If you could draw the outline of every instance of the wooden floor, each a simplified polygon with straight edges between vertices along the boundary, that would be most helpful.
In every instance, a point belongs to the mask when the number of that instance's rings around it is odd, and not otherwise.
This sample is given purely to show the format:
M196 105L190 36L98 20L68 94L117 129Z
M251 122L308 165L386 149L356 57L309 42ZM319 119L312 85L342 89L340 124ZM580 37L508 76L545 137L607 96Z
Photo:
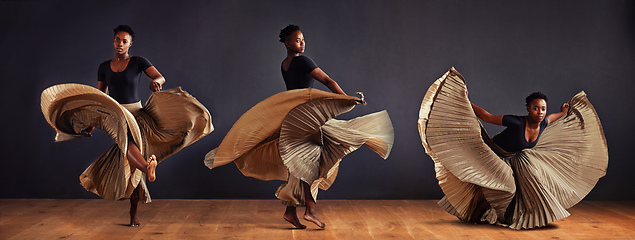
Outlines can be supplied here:
M128 201L89 200L85 199L68 200L34 199L0 199L0 239L318 239L322 240L331 239L635 239L635 201L584 201L570 209L571 216L553 223L543 228L519 231L485 224L474 225L461 222L440 209L433 200L323 200L318 202L318 214L328 225L326 229L320 230L313 225L304 230L292 230L290 225L281 218L284 208L278 200L155 200L151 203L140 206L141 227L128 227ZM302 214L303 208L298 209Z

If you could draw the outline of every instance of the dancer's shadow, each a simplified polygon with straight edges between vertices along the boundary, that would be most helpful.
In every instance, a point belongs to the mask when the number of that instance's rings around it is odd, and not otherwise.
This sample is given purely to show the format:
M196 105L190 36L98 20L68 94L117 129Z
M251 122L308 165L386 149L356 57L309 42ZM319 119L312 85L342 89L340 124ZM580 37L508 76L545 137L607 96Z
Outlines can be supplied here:
M463 222L459 220L439 220L435 221L428 221L421 224L430 225L450 225L458 227L470 228L483 229L488 229L497 230L506 229L516 231L518 231L507 227L486 223L481 223L475 224L471 223ZM525 231L545 231L557 229L559 228L557 224L550 223L543 227L539 227L528 229L522 229Z
M283 227L279 224L269 224L267 225L263 225L259 226L260 228L271 229L288 230L307 231L322 231L326 229L314 228L309 228L308 225L306 229L300 229L292 227Z

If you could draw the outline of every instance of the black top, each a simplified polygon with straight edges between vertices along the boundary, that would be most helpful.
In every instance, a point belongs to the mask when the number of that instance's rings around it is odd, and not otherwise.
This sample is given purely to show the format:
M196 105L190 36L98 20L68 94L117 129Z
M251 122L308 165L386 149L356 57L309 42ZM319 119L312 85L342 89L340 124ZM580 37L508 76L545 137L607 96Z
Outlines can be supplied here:
M511 152L517 152L522 150L526 148L533 148L539 140L541 134L547 125L549 121L547 119L543 120L540 124L540 129L539 134L535 141L531 142L528 142L525 137L526 123L526 116L504 115L502 121L503 125L507 127L505 130L498 134L493 137L493 141L500 147L506 151Z
M140 77L143 72L150 67L153 66L146 58L139 56L132 56L129 61L125 69L121 72L113 72L110 66L111 60L107 60L100 65L98 71L98 81L104 82L108 85L109 95L121 104L124 104L138 102L140 99L137 92Z
M310 88L313 86L313 78L308 75L318 66L309 58L305 56L300 55L293 58L290 63L287 71L284 71L281 65L281 70L287 89L288 90Z

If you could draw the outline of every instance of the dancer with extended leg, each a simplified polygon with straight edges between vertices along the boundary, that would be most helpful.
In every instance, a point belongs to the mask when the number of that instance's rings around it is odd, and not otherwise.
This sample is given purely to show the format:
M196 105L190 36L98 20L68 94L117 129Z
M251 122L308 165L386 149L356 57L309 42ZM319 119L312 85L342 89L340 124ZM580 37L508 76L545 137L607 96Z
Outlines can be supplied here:
M128 25L121 25L114 29L113 45L115 52L115 57L102 63L98 71L98 89L79 84L61 84L50 87L42 93L42 110L50 125L59 132L55 140L59 141L82 137L90 137L95 127L105 131L117 142L84 171L80 178L82 186L103 198L117 200L130 199L130 226L140 225L137 215L137 206L140 201L150 202L150 196L145 184L144 175L151 182L156 180L156 168L158 163L181 149L213 131L211 117L207 109L188 93L178 88L160 91L166 80L151 63L143 57L130 55L129 50L132 45L135 33ZM142 72L152 79L149 88L154 92L144 108L138 95L138 86Z

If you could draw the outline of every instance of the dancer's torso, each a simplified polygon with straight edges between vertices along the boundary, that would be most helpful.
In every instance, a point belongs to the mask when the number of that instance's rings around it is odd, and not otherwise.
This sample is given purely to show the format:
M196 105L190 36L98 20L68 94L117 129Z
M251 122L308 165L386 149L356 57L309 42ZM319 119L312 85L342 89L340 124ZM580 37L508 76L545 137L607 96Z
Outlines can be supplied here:
M540 124L540 131L538 136L534 142L528 142L525 137L526 125L526 118L523 116L508 115L504 115L503 120L503 125L507 127L505 130L498 134L493 137L493 141L499 146L506 151L511 152L517 152L522 150L526 148L533 148L537 143L539 139L541 134L547 125L547 120L543 120Z
M99 66L98 75L98 80L107 83L109 95L121 104L126 104L140 101L138 90L139 81L142 73L152 65L146 58L139 56L132 56L124 70L120 72L114 72L110 65L111 59L104 62Z
M309 75L317 66L311 59L305 56L300 55L293 58L290 63L287 71L284 70L281 65L281 70L286 86L287 90L310 88L313 86L313 78Z

